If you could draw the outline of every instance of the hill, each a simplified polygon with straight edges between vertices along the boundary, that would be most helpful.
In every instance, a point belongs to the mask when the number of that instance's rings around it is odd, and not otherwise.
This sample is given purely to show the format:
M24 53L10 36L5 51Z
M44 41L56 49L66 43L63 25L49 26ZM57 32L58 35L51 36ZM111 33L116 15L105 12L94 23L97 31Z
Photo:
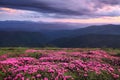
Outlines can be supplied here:
M10 21L0 21L0 45L1 47L6 46L17 46L34 47L40 47L44 45L51 45L59 47L120 47L120 43L119 45L120 39L120 25L112 25L114 24L90 26L82 28L76 29L66 29L68 28L68 24L67 26L62 24L62 25L57 24L59 23L53 24L52 23L50 24L40 23L30 22ZM74 26L69 26L69 28L72 27ZM65 27L65 28L62 27L66 26ZM62 26L61 28L59 27Z
M99 35L95 34L91 34L87 35L83 35L75 37L70 38L72 37L66 37L58 39L55 40L49 43L50 45L50 43L54 45L54 46L63 47L67 47L72 48L72 47L76 48L77 46L77 48L82 47L95 47L93 48L98 47L107 47L111 48L109 47L116 48L120 48L120 35L103 35L97 34Z
M45 43L44 42L48 39L46 39L45 35L41 34L43 33L37 32L31 32L17 31L0 31L0 46L3 46L1 47L6 46L4 47L8 46L7 47L11 46L9 47L22 46L27 46L31 47L38 46L43 46L41 45Z

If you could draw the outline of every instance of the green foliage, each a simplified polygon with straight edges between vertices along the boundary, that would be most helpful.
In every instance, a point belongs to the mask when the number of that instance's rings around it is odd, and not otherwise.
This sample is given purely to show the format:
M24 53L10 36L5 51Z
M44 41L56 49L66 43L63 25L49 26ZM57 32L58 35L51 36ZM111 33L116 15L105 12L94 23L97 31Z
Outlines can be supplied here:
M30 53L29 52L28 57L33 57L39 59L42 55L42 53L33 52L35 53Z
M62 48L54 47L45 47L41 49L50 50L60 50Z
M0 53L6 53L10 52L13 53L11 52L15 53L19 53L23 52L27 49L29 48L21 47L3 47L5 48L0 48Z
M120 56L120 49L118 48L101 48L101 49L106 51L112 55L115 56Z
M70 72L67 72L63 75L68 76L72 76L72 78L74 78L76 80L80 80L81 76L77 73L79 72L72 71L74 72L68 71Z
M5 78L5 73L1 71L0 72L0 80L3 80L4 76Z

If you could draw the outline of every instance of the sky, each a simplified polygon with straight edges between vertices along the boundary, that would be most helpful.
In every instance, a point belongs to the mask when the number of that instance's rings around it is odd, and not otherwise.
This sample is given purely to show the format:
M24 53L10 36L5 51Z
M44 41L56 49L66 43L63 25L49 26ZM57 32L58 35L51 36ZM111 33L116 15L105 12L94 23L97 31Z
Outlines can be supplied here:
M12 20L19 21L27 21L40 22L61 23L72 23L89 24L120 24L120 0L0 0L0 21Z

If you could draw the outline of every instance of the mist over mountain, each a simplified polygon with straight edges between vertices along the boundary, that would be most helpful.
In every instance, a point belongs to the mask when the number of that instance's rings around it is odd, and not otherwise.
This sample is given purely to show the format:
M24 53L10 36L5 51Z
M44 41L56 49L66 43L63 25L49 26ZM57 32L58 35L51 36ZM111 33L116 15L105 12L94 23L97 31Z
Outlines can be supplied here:
M96 25L85 27L86 26L78 28L80 24L78 25L79 24L74 25L76 24L52 23L46 23L42 22L38 23L36 22L18 21L0 21L0 45L1 47L10 46L17 46L34 47L40 47L44 46L51 45L58 47L120 47L120 25L115 25L111 24L105 25Z
M91 34L116 34L117 35L118 34L119 36L120 32L120 25L117 25L109 24L107 25L99 25L91 26L84 28L74 30L73 34L77 35L78 33L78 35ZM74 34L74 32L75 32L75 33Z
M0 31L32 31L33 32L47 30L69 30L78 28L82 28L87 26L90 24L81 24L67 23L54 23L40 22L25 21L0 21Z

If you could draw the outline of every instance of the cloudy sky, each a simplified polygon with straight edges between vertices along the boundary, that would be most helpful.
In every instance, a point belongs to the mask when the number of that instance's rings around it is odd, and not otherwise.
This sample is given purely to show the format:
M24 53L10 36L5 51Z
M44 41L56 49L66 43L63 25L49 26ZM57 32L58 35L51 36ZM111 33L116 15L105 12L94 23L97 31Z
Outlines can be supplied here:
M70 23L74 23L91 24L120 24L120 0L0 0L0 21L12 20L21 21L26 21L49 22Z

